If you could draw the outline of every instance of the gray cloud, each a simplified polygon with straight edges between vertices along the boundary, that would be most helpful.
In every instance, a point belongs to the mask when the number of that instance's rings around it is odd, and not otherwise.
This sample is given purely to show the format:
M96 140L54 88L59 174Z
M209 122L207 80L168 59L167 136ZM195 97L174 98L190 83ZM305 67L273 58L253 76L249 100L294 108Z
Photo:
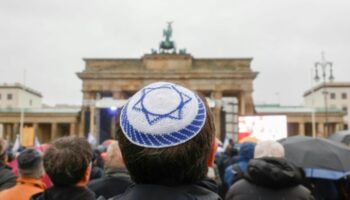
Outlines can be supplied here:
M350 2L345 0L310 0L298 1L286 0L282 1L270 0L223 0L219 1L205 0L180 0L176 1L164 0L134 1L108 0L95 1L91 0L77 0L73 1L63 0L33 0L29 1L13 0L0 0L0 62L0 82L22 82L23 68L27 69L27 85L43 92L45 103L81 103L81 82L75 74L84 68L83 57L107 57L112 58L139 57L157 46L162 37L161 32L168 20L174 21L174 38L180 48L186 48L195 57L254 57L252 68L260 73L254 84L255 88L254 97L256 102L276 102L278 93L283 104L302 104L302 93L311 86L310 70L315 62L320 59L320 52L324 50L328 59L334 62L336 80L347 81L350 70L347 66L350 61L349 51L350 43L350 15L348 11Z

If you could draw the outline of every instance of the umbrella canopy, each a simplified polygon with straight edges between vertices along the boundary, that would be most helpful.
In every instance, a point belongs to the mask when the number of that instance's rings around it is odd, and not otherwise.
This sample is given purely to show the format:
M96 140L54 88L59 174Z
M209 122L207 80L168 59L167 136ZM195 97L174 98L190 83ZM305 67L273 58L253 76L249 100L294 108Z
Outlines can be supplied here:
M293 142L293 143L295 142L304 141L310 137L301 136L297 135L297 136L288 137L284 138L278 140L278 142L282 144L286 141L290 142L289 143Z
M304 168L305 176L308 177L319 178L326 179L337 180L343 177L350 175L350 172L343 172L331 170L324 169L310 168Z
M323 169L342 172L350 172L350 149L345 146L329 140L327 139L298 136L288 138L281 142L285 149L285 155L286 159L290 160L300 167L307 168L312 168Z
M348 146L350 146L350 131L348 130L346 131L341 131L333 134L329 136L330 141L331 140L345 144Z

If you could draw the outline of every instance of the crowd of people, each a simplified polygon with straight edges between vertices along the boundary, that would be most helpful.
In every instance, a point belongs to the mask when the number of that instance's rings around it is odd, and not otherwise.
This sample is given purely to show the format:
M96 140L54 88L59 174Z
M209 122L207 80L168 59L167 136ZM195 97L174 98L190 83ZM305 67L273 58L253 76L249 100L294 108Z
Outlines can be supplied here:
M230 141L223 152L218 152L218 141L215 136L215 130L212 114L205 99L200 95L182 86L165 82L159 82L146 86L130 98L119 114L119 119L116 130L116 140L110 140L107 144L95 147L84 138L72 137L61 137L43 148L22 148L15 156L4 139L0 139L0 200L130 200L222 200L298 200L349 199L349 191L335 183L306 178L303 169L286 160L284 147L276 141L248 142L238 145ZM347 179L343 177L342 181L346 183Z

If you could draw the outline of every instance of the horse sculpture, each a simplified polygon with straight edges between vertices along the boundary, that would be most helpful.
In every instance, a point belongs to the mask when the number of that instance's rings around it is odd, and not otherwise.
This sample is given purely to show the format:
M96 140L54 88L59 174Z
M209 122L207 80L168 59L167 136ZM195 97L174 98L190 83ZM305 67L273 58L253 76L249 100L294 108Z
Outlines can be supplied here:
M163 31L163 35L165 38L165 40L160 42L159 49L159 51L163 53L173 49L173 52L176 53L176 51L175 42L170 40L170 38L172 35L172 28L171 26L172 22L168 22L168 24L167 29L164 29Z

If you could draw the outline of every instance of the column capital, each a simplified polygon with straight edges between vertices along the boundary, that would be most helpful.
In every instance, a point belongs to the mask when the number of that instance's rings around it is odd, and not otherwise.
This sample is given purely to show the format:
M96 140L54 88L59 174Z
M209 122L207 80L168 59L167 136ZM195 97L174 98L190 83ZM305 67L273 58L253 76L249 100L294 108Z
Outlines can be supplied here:
M121 90L114 90L112 91L113 95L113 98L116 99L124 99L125 97L124 92Z
M218 90L215 90L211 92L211 97L216 100L221 100L222 96L223 96L223 92Z

